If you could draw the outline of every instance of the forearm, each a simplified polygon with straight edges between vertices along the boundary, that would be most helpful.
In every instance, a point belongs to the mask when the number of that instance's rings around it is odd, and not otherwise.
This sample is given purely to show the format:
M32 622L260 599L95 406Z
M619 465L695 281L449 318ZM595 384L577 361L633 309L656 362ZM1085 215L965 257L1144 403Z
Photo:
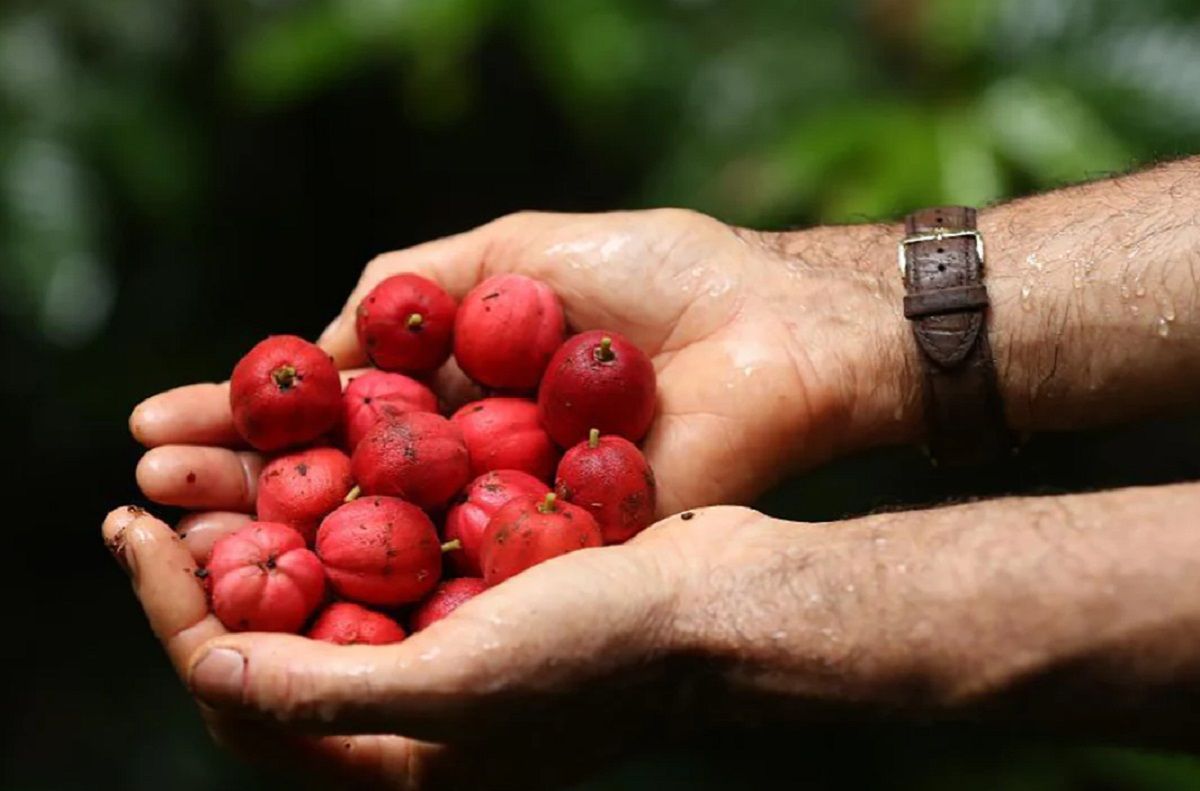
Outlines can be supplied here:
M1200 400L1200 161L1192 159L1125 176L1073 187L988 208L980 213L979 227L986 242L986 280L992 304L989 331L1009 425L1019 431L1059 430L1091 427L1195 406ZM879 312L877 354L883 358L874 386L879 393L860 396L872 406L866 431L916 442L925 430L919 353L901 311L902 287L896 265L896 246L903 228L897 224L815 228L785 235L783 246L789 256L810 266L852 268L879 277L878 291L888 308Z
M1193 733L1200 715L1200 484L1064 497L1001 500L936 510L873 516L837 526L766 522L753 540L739 542L712 569L696 595L705 597L705 652L724 668L734 708L807 716L820 704L880 711L897 709L933 716L990 716L1036 723L1080 724L1146 736L1157 728L1162 739Z

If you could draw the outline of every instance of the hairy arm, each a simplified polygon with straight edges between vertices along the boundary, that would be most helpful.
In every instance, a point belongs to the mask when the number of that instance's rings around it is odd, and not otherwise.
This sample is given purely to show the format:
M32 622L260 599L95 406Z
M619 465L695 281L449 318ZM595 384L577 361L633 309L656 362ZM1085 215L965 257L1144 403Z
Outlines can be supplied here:
M992 304L989 330L1008 420L1017 431L1075 430L1195 407L1200 395L1200 158L1192 158L1128 175L1076 186L992 207L981 212L979 226L987 246L986 277ZM880 296L893 310L879 314L881 325L874 333L882 378L858 396L868 408L862 430L886 441L918 441L924 432L919 353L901 312L902 288L896 266L896 243L903 234L899 223L819 228L786 234L772 241L781 259L814 271L850 270L850 276L870 272L881 278Z
M1192 746L1200 709L1200 484L1049 498L1015 498L933 510L872 516L838 525L810 525L767 520L748 524L740 537L693 569L687 610L703 620L705 627L683 631L704 635L700 649L723 666L736 711L786 717L810 717L828 707L835 713L889 712L950 717L993 717L1035 726L1062 725L1105 734Z

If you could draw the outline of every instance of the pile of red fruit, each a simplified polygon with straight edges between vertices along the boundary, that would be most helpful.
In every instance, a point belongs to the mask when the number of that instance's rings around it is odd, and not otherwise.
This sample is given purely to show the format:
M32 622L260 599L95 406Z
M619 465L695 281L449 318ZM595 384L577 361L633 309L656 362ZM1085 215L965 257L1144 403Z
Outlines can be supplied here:
M385 280L367 295L356 311L359 340L375 368L352 378L345 388L328 354L295 336L273 336L255 346L233 369L230 396L234 422L241 436L256 449L273 455L259 477L256 521L217 542L202 571L216 616L230 629L296 632L341 644L397 642L406 636L401 622L418 631L486 589L542 561L579 549L626 541L652 522L656 508L653 472L636 444L648 431L656 409L655 372L646 354L616 332L590 331L567 338L563 308L548 285L520 275L493 276L469 292L459 304L434 282L404 273ZM424 381L447 361L452 352L463 372L493 396L465 405L448 418L439 413L437 397Z

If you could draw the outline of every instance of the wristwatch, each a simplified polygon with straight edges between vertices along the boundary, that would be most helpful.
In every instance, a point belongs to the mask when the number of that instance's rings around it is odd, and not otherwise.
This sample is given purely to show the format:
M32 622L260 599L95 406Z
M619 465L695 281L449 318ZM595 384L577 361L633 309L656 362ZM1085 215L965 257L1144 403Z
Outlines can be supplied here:
M989 300L984 278L984 241L976 226L976 209L959 206L927 208L909 215L905 223L905 237L898 246L898 261L905 286L904 315L910 322L924 368L924 397L928 434L928 450L935 465L964 466L988 463L1009 454L1015 446L1006 422L987 330Z

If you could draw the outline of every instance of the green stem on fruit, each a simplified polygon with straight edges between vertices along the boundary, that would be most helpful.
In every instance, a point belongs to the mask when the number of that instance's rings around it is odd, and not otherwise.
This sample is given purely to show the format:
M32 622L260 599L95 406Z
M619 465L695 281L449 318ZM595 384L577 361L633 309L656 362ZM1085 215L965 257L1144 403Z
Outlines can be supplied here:
M281 390L287 390L291 388L297 379L297 372L295 368L289 364L285 364L271 372L272 379Z
M544 513L554 513L556 510L556 495L553 491L546 494L543 502L539 503L537 507L539 512Z
M444 553L459 550L463 547L459 539L454 539L441 544L441 551Z
M420 329L423 323L423 316L419 313L413 313L407 317L406 324L409 330L416 331Z
M600 362L608 362L613 360L615 356L611 349L612 341L611 337L605 336L601 338L599 346L594 350L594 358Z
M598 447L600 435L599 429L593 428L589 430L588 447L594 449Z
M362 491L360 485L355 485L350 490L343 500L344 503L349 503L355 500L361 495Z

